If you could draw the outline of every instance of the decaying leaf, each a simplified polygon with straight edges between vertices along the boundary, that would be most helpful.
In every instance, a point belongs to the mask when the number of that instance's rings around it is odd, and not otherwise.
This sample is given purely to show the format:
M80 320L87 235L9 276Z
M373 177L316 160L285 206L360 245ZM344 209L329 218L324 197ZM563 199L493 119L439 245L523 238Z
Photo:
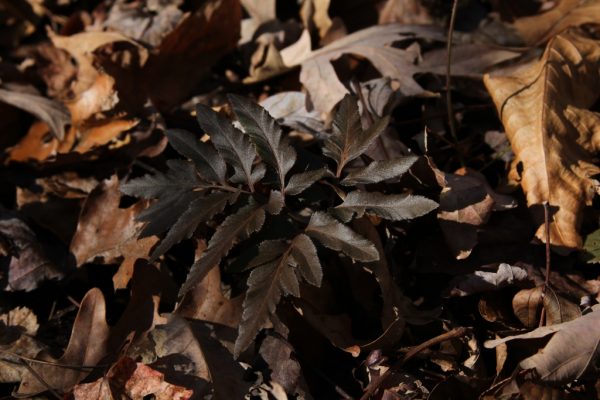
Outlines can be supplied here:
M514 27L523 39L527 45L535 45L571 27L597 23L600 19L600 4L594 0L561 0L554 2L553 7L546 11L538 14L517 19L513 24Z
M531 289L524 289L518 292L513 298L512 302L514 313L521 322L528 328L533 328L539 326L543 308L546 325L554 325L573 320L581 316L581 312L578 305L570 301L550 287L543 288L543 286L539 286Z
M0 360L0 382L4 383L19 382L27 372L27 368L22 362L20 357L29 358L34 358L42 348L35 338L39 327L38 321L36 315L29 309L25 307L17 307L5 313L0 315L0 352L2 352L2 360Z
M484 176L478 172L462 167L453 174L447 173L434 169L438 183L443 188L440 197L440 207L438 213L438 218L447 243L457 259L464 259L468 257L477 243L478 235L478 229L487 223L493 211L506 210L516 207L516 201L510 197L496 193L488 184Z
M569 382L573 380L592 376L597 373L596 362L599 350L600 311L594 311L581 317L565 323L538 328L528 333L485 342L485 347L493 348L501 344L514 340L520 340L535 339L553 335L542 351L520 362L519 367L524 370L534 369L534 378L548 384L557 384Z
M132 400L141 400L149 396L159 400L186 400L191 398L193 390L171 384L165 381L164 374L142 363L137 363L131 358L123 357L113 365L105 376L93 382L76 385L73 389L73 399L78 400L94 400L99 399L108 400L119 399L125 397Z
M35 92L35 89L31 90L32 88L13 85L8 86L4 85L0 88L0 101L24 110L34 115L44 122L49 126L51 131L57 139L62 140L65 135L65 126L71 122L71 117L67 108L59 102L41 96Z
M29 371L23 378L17 391L18 395L31 396L43 392L50 388L62 391L66 391L79 382L92 371L88 368L95 366L109 352L108 345L110 330L105 319L105 302L102 293L99 289L93 289L86 294L81 303L80 308L73 326L71 338L65 352L57 361L47 354L41 355L42 359L50 363L44 364L31 364L30 368L34 370L35 374ZM89 367L83 369L79 366Z
M598 99L600 91L600 74L597 67L600 57L600 42L588 37L580 30L572 29L555 37L549 42L543 57L510 76L485 76L484 81L496 105L516 157L511 175L520 182L527 197L527 202L534 212L539 227L536 236L545 242L542 206L545 202L549 203L550 215L550 240L553 245L569 248L580 248L583 242L578 232L584 206L590 204L598 184L591 176L600 171L593 163L593 153L598 150L597 139L600 122L598 115L588 110Z
M380 26L376 26L359 31L337 40L326 46L311 53L301 64L300 80L309 92L316 110L323 113L327 113L349 92L339 79L331 62L345 54L354 54L367 58L382 75L397 80L400 84L400 90L405 96L426 95L432 94L425 90L413 79L413 75L420 71L415 62L419 56L419 49L417 45L413 45L405 49L390 47L391 43L416 36L431 39L443 40L443 36L437 29L427 26L391 24Z
M466 296L481 292L485 292L491 290L495 290L521 283L528 281L528 273L524 268L517 266L512 266L502 262L498 267L497 271L479 271L454 279L450 284L449 296Z
M0 239L9 244L8 281L5 290L9 291L20 290L30 291L37 288L40 283L47 279L55 279L63 277L65 271L51 259L48 256L47 250L39 241L36 235L26 223L17 215L17 214L0 209Z

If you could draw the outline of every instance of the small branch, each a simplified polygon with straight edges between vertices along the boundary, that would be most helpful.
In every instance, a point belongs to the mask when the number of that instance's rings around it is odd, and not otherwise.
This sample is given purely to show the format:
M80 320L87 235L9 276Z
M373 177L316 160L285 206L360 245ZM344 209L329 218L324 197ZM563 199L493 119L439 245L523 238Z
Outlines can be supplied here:
M414 347L405 354L403 358L390 367L387 371L375 379L369 384L360 400L368 400L380 387L390 375L394 371L398 370L408 361L420 352L433 346L455 338L459 338L464 336L471 331L470 329L465 327L459 327L426 341L421 344Z

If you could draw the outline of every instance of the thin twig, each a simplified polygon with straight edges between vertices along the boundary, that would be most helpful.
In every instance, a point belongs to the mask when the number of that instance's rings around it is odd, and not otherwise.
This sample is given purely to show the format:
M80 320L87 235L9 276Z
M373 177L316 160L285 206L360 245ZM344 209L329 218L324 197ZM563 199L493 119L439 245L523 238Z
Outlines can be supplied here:
M460 327L423 342L423 343L412 348L405 354L403 358L390 367L387 371L375 379L369 384L360 400L367 400L374 394L390 375L394 371L398 370L408 361L420 352L433 346L455 338L459 338L465 336L471 329L464 327Z
M458 5L458 0L453 0L452 8L448 30L446 74L446 104L449 127L451 135L455 143L458 144L458 140L455 123L453 105L452 107L451 86L451 75L452 53L453 34ZM459 160L463 166L464 162L459 148L458 154Z

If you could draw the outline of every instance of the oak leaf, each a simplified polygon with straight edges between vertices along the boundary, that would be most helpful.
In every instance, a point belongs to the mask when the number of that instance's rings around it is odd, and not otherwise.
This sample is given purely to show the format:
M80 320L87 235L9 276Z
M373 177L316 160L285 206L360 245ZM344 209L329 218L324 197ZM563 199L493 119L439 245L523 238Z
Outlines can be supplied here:
M573 29L557 36L550 41L542 58L520 69L509 76L485 76L484 81L498 110L515 155L511 174L519 180L526 195L529 207L540 210L543 203L548 202L552 213L550 228L550 242L558 247L579 248L583 243L577 230L580 225L584 206L591 203L598 182L590 177L600 171L593 163L593 153L597 151L600 132L600 119L598 115L588 110L598 99L600 91L600 74L597 66L600 61L600 42L587 37L579 30ZM536 223L540 224L535 236L545 241L545 231L542 213L536 213Z

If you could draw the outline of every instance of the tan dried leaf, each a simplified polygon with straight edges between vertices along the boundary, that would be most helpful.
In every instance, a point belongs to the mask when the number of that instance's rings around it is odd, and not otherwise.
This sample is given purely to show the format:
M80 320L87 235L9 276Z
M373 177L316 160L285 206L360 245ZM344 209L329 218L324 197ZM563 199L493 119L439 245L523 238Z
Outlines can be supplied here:
M542 13L536 15L520 18L515 21L513 25L526 44L530 45L534 45L546 40L554 35L563 31L570 27L596 23L600 20L600 2L596 0L561 0L556 2L556 6Z
M600 42L587 37L582 31L573 29L557 36L550 41L542 58L516 71L510 76L485 76L484 81L498 110L515 155L515 159L511 173L516 180L520 180L529 205L535 213L536 222L539 226L535 236L545 241L542 207L543 203L548 202L551 210L550 240L553 245L569 248L579 248L583 243L578 231L585 205L590 204L598 182L590 177L600 171L593 163L593 155L600 147L600 120L599 115L588 110L598 99L600 92L600 73L598 66L600 59Z

